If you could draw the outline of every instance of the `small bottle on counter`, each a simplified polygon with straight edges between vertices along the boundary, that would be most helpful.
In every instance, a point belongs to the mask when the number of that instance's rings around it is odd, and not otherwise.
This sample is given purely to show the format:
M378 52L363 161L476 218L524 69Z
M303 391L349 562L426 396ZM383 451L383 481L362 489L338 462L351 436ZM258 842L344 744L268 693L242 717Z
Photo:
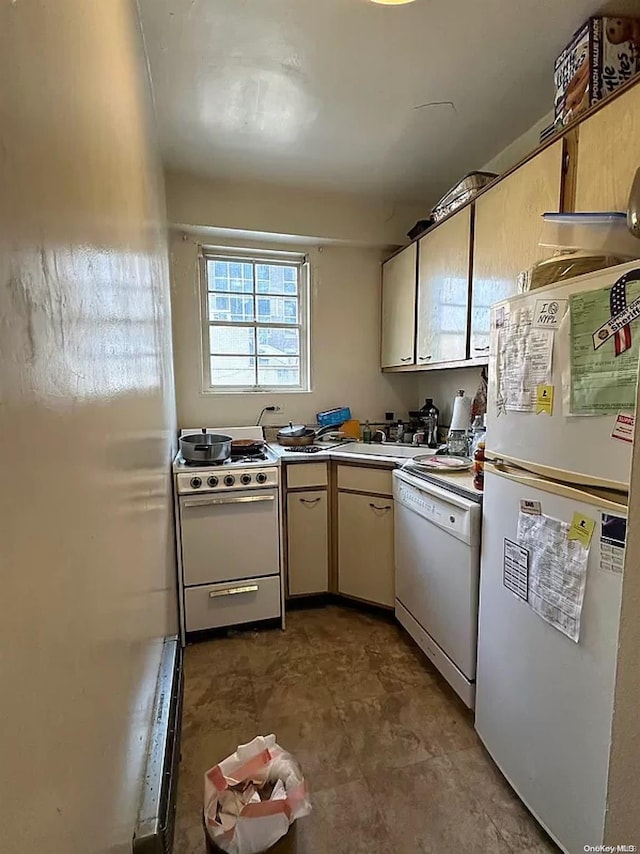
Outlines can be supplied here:
M367 420L364 426L362 433L362 438L363 442L368 444L371 443L372 437L372 432L370 424L368 420Z
M474 462L474 476L473 483L474 487L480 491L483 491L484 485L484 474L485 452L485 442L482 438L478 443L473 456Z

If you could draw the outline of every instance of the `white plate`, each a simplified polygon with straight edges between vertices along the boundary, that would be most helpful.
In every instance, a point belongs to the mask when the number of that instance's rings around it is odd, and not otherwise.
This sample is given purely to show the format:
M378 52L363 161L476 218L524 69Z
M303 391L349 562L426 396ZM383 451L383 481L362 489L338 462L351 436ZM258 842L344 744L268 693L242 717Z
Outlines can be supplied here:
M429 470L452 471L465 471L471 469L473 465L473 461L469 458L465 457L455 457L428 455L418 455L411 460L418 467Z

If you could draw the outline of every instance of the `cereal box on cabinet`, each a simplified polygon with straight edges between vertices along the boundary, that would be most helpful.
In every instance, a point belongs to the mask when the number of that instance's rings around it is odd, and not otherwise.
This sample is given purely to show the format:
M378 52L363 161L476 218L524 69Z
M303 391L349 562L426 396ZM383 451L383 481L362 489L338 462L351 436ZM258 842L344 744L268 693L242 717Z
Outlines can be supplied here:
M555 88L555 126L566 124L583 111L611 93L614 89L624 83L640 70L640 18L592 17L574 35L571 41L556 60L554 72Z

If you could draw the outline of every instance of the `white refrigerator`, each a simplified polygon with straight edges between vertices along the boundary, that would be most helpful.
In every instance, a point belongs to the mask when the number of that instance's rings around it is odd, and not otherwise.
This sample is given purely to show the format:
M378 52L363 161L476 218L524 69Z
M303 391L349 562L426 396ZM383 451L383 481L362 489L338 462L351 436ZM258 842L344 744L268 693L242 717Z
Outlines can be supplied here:
M492 308L480 594L476 713L476 728L489 753L530 811L564 851L573 854L603 842L626 522L640 330L633 313L640 310L639 261L524 294Z

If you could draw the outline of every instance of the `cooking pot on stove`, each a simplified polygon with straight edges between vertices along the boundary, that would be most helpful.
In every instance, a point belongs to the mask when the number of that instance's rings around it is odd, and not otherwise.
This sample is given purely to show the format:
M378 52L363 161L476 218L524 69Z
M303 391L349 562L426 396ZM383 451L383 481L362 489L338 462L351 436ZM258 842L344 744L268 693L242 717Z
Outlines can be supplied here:
M304 433L300 435L287 435L282 431L278 433L277 440L280 445L287 447L291 447L311 445L313 444L316 438L316 431L310 428L304 428Z
M281 428L278 434L278 439L285 438L294 438L303 437L308 432L308 428L304 425L295 425L290 421L288 426Z
M202 463L222 463L230 457L231 453L232 438L224 434L207 433L204 427L201 433L188 435L180 437L179 442L180 450L183 457L187 462Z
M281 446L290 447L312 445L316 439L329 432L335 431L334 425L329 425L322 427L317 431L303 425L294 425L289 421L289 426L281 429L277 435L277 441Z

